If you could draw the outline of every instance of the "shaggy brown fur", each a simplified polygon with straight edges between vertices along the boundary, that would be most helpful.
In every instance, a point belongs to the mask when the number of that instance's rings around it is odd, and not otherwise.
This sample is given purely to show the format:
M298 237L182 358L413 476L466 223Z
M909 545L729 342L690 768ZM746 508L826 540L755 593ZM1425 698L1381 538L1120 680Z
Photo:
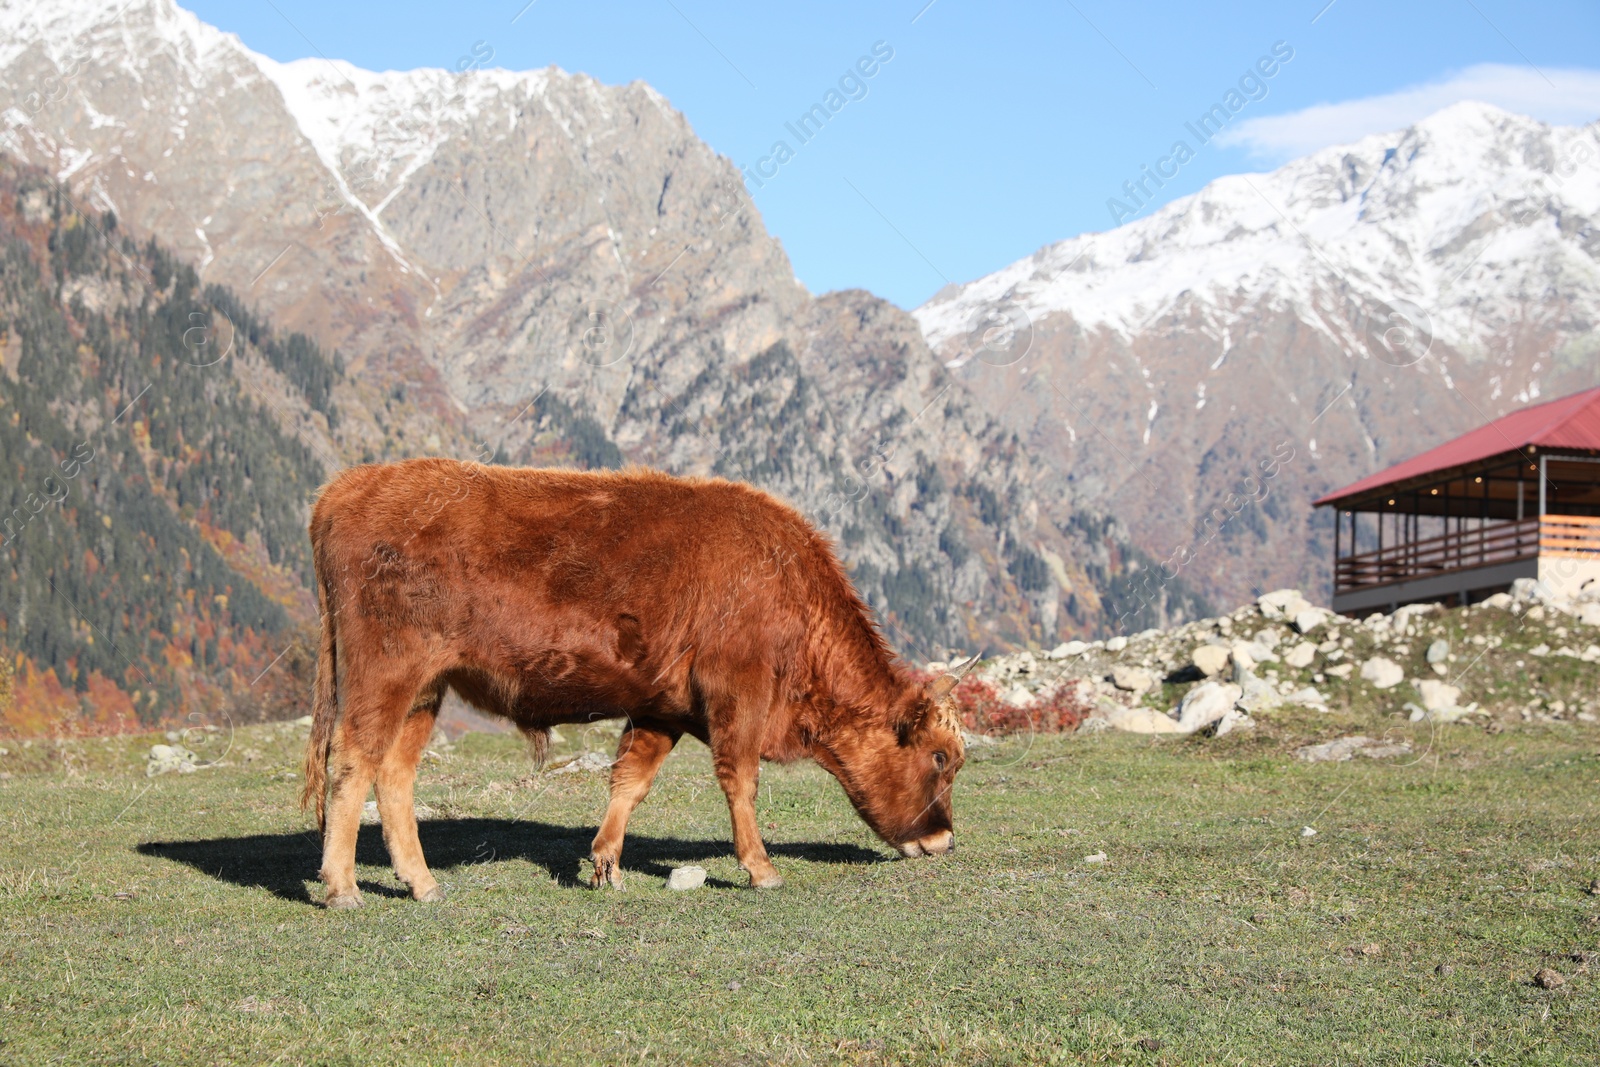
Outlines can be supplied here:
M385 837L396 871L420 900L443 896L423 860L410 799L415 770L447 685L476 707L509 718L538 743L552 725L618 717L627 721L612 774L612 800L593 846L594 884L620 884L619 862L626 821L681 734L707 742L730 807L737 857L756 887L781 885L761 842L754 808L759 761L813 758L835 776L866 823L908 856L944 852L953 845L950 791L965 752L948 697L953 678L920 686L894 661L826 539L790 507L747 485L635 470L613 473L501 468L436 459L349 469L323 490L310 523L323 628L303 802L315 804L324 839L323 875L331 907L358 904L353 859L361 807L375 783Z

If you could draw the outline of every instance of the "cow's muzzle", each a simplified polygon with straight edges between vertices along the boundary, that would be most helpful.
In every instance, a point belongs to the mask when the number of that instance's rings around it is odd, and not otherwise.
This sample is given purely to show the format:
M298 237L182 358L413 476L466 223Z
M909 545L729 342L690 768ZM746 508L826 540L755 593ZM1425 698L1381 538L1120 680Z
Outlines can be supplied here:
M902 853L907 857L942 855L953 851L955 846L953 833L949 830L943 830L918 839L904 842L899 846Z

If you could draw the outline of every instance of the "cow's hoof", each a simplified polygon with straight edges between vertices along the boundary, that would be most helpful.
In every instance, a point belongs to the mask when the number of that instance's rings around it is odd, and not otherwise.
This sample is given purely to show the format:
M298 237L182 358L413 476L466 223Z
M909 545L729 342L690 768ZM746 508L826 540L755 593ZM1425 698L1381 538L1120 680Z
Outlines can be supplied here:
M330 895L325 902L325 907L330 910L341 910L357 908L363 906L364 902L359 893L341 893Z
M590 879L591 888L598 889L607 884L613 888L619 890L623 888L623 876L618 860L613 857L604 857L596 855L591 857L594 869Z
M759 890L772 890L782 888L785 883L783 878L774 870L765 874L759 875L752 874L750 884L751 888Z
M436 885L423 892L415 895L415 899L419 902L426 903L443 903L446 899L446 892L443 887Z

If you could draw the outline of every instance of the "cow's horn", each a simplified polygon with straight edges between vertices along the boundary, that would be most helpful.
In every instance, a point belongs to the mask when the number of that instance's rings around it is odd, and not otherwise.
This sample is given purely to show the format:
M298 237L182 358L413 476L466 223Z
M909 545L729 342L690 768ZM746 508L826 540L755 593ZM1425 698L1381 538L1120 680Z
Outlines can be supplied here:
M981 654L975 654L971 657L958 663L951 664L947 671L950 676L958 680L962 678L981 658Z

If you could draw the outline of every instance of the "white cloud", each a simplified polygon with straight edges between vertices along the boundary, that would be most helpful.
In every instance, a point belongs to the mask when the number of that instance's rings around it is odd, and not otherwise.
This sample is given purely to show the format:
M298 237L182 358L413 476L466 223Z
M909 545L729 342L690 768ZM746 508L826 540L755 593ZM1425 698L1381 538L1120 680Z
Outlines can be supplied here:
M1333 145L1350 143L1369 135L1402 129L1452 104L1469 100L1487 103L1552 124L1582 125L1600 118L1600 71L1579 69L1545 69L1497 64L1478 64L1442 80L1385 94L1332 104L1320 104L1288 114L1250 118L1227 129L1215 139L1221 144L1243 148L1264 161L1278 163Z

